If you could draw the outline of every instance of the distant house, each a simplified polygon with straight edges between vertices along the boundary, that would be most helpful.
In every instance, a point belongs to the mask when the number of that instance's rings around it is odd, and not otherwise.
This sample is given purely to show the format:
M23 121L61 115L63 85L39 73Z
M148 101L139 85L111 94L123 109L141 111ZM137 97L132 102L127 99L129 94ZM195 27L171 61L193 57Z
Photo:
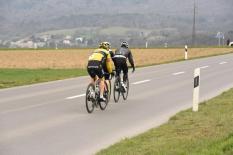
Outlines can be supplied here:
M64 38L67 40L71 40L72 38L72 36L68 35Z
M40 36L41 40L42 38L44 42L46 42L51 39L51 35L47 34Z
M65 39L64 41L63 39L63 44L66 45L71 45L71 41L67 39Z
M46 46L46 43L44 42L38 42L36 43L38 48L42 48Z
M30 41L25 41L21 40L16 42L11 42L10 45L11 48L37 48L38 47L37 44L32 41L28 40Z
M79 37L75 38L75 40L78 44L78 42L83 43L84 39L83 37Z

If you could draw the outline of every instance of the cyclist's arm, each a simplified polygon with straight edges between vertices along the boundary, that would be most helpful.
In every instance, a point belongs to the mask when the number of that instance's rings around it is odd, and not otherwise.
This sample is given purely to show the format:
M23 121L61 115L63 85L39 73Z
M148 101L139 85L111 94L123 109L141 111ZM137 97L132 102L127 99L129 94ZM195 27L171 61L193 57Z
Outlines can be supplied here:
M109 53L107 56L106 62L106 66L108 71L108 73L112 73L112 70L111 57Z
M109 54L110 53L112 60L114 56L114 52L111 50L109 50Z
M130 50L129 49L128 59L133 69L135 67L134 64L134 62L132 54Z

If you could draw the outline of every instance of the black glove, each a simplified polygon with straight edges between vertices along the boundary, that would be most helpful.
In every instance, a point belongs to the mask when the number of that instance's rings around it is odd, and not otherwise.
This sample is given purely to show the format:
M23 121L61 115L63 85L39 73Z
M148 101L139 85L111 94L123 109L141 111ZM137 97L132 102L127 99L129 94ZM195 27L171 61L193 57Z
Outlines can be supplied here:
M132 73L136 72L135 71L135 67L133 67Z

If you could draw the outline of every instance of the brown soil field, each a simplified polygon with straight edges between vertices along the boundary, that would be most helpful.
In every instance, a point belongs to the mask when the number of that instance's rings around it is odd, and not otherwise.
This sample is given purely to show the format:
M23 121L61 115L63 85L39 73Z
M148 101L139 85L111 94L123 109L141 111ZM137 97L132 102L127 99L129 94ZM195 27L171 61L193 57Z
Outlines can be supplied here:
M0 68L26 68L30 69L43 68L86 68L87 61L89 56L94 49L65 49L63 50L8 50L4 51L4 50L0 51ZM184 59L184 49L132 49L132 51L135 61L136 66L142 66L155 64L159 64ZM189 49L188 54L188 58L193 58L213 55L224 54L233 52L233 48L192 48L194 49Z

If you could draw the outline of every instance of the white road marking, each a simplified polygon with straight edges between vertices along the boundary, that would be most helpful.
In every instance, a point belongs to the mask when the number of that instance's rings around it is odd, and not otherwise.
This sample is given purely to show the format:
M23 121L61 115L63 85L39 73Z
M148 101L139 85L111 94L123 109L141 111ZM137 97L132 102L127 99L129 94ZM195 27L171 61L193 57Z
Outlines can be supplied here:
M21 111L33 108L35 108L50 104L55 103L57 103L57 101L53 101L51 102L36 104L28 106L15 109L11 109L3 112L0 112L0 114L8 114L8 113ZM87 94L81 94L79 95L73 96L65 98L66 99L70 100L71 99L82 97L86 95Z
M220 65L228 63L224 61L219 63Z
M204 69L210 67L208 66L204 66L200 67L200 69Z
M87 94L82 94L78 95L65 98L69 100L70 99L72 99L82 97L86 95Z
M173 75L178 75L186 73L182 71L182 72L173 73Z
M145 83L150 81L152 80L149 79L145 80L132 83L133 84L135 85Z

